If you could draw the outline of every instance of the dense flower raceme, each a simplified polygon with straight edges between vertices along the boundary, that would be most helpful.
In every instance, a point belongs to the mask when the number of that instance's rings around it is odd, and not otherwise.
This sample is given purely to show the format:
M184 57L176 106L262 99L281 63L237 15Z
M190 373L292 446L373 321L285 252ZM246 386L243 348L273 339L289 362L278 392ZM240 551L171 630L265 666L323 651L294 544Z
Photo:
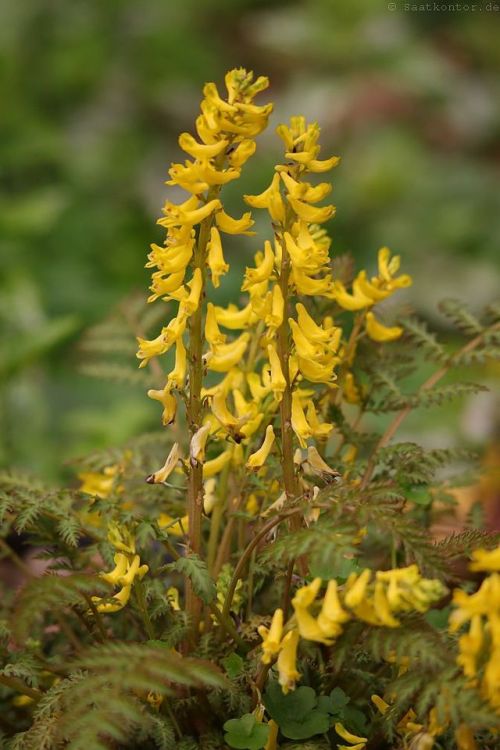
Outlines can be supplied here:
M277 165L270 185L260 194L243 196L252 209L267 209L275 238L264 241L255 255L255 266L247 268L240 291L248 298L241 308L234 304L224 308L208 302L204 308L204 366L215 385L205 386L200 394L208 406L203 417L203 447L198 456L190 450L190 462L202 463L205 481L231 467L244 467L259 471L273 452L279 453L275 421L285 391L290 383L291 425L301 449L307 449L315 440L326 441L334 428L321 417L322 408L314 396L317 383L336 388L336 367L346 364L347 352L341 329L328 315L317 321L309 308L310 301L328 300L341 311L358 311L367 336L377 341L391 341L401 336L402 328L384 326L369 308L411 282L409 276L398 276L399 260L384 247L379 253L377 275L369 279L363 270L354 280L351 292L332 278L329 252L331 241L322 225L336 214L334 205L317 206L332 191L329 182L309 183L306 176L325 172L338 165L339 157L319 159L319 127L296 116L276 129L285 146L285 163ZM221 186L239 177L243 164L255 151L255 138L266 126L272 105L257 106L252 98L267 86L267 79L259 78L254 82L247 72L235 69L226 76L227 98L222 100L214 84L206 84L196 129L199 141L185 132L178 143L192 158L184 163L171 165L169 183L183 188L191 195L183 204L166 203L159 223L168 230L164 246L153 245L147 266L154 267L151 301L160 298L178 303L177 313L152 341L139 339L141 366L175 346L175 363L162 390L149 390L150 397L162 403L164 425L175 420L179 393L187 394L188 351L184 340L190 318L203 302L206 267L215 288L228 270L222 239L227 234L249 234L253 221L249 212L236 220L226 215L219 196ZM343 374L342 387L352 396L357 390L349 370ZM288 349L286 357L277 345L278 332L285 333ZM205 449L213 456L207 461ZM300 456L295 468L300 472ZM196 257L200 247L203 257Z
M285 693L293 689L300 676L297 670L296 661L299 638L331 646L342 633L346 623L354 619L362 621L374 626L395 628L401 626L397 614L408 612L424 612L447 592L441 581L422 578L416 564L405 568L379 571L374 574L368 568L360 573L351 573L344 586L338 587L336 580L328 581L322 600L317 599L323 584L321 578L316 578L310 583L297 590L292 600L294 614L285 626L283 619L283 611L279 608L274 613L270 628L260 626L259 633L262 638L262 662L269 665L276 656L279 681Z
M483 695L496 709L500 709L500 546L491 551L477 550L473 553L473 560L470 566L471 570L489 573L475 593L469 594L462 590L456 589L453 596L454 609L450 617L450 629L454 633L464 625L468 624L468 631L459 637L459 655L457 660L464 673L474 684L479 686Z

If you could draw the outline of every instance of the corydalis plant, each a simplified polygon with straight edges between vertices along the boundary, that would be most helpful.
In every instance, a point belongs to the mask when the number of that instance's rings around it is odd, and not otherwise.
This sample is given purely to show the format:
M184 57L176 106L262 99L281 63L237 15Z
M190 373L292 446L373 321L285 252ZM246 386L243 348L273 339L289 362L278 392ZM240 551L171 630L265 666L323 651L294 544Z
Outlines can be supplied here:
M284 144L284 162L276 166L272 182L261 194L243 196L249 206L269 211L271 239L265 239L255 255L255 267L247 268L240 290L248 296L244 307L220 308L209 301L208 269L214 288L229 269L223 246L222 235L252 234L250 212L235 220L224 211L220 188L239 177L243 166L255 150L255 138L266 126L273 105L259 106L252 101L269 83L240 69L226 74L227 99L221 97L214 83L207 84L196 125L197 138L183 132L178 144L192 158L170 167L168 184L179 186L191 195L183 204L166 203L158 223L168 229L164 246L152 245L148 266L154 268L151 300L178 301L177 312L153 341L139 339L141 366L175 346L175 363L162 390L149 390L149 396L162 402L165 426L175 421L179 397L184 401L191 436L189 458L183 461L189 482L185 519L191 552L198 554L202 551L202 511L206 480L210 479L210 496L218 495L212 479L216 475L224 486L229 468L244 467L265 473L264 465L273 450L280 456L281 472L276 484L290 503L304 493L302 449L307 449L308 468L325 476L333 473L313 444L325 444L334 427L322 417L330 400L336 400L337 370L341 373L341 384L355 401L357 390L350 371L358 339L362 332L377 341L391 341L402 335L401 327L385 327L368 309L411 281L408 276L396 276L400 260L384 248L379 253L379 275L369 280L363 270L356 278L349 293L342 282L332 278L329 252L331 241L322 225L336 214L334 205L317 206L331 191L331 183L310 184L307 176L328 172L340 162L337 156L320 160L319 127L298 116L276 130ZM323 299L342 310L359 311L348 342L329 315L313 314ZM224 497L221 487L213 516L208 553L209 564L213 569ZM202 606L187 581L187 608L196 628ZM179 459L177 444L162 471L155 480L164 481ZM212 372L223 375L215 384L205 385ZM300 527L300 520L291 518L294 529Z

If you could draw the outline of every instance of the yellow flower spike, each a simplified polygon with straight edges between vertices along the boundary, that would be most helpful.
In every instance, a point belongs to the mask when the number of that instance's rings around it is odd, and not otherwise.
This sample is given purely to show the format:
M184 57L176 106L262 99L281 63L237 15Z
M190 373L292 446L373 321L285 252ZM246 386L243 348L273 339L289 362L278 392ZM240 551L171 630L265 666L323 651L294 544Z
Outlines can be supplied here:
M192 465L196 465L205 461L205 452L207 440L211 430L211 425L207 422L195 432L190 443L190 457Z
M271 371L271 375L270 386L277 401L280 402L282 398L282 395L286 387L286 381L281 366L280 360L278 354L274 345L269 344L267 350Z
M215 478L211 477L204 482L204 492L203 505L204 511L206 515L210 515L212 512L215 506L219 503L219 499L216 493L217 482Z
M213 346L224 344L227 338L226 334L222 334L218 326L215 308L213 304L210 301L207 305L207 309L205 323L205 337L209 344Z
M370 569L365 569L361 574L351 573L346 582L346 587L344 597L344 604L351 609L356 607L361 603L365 596L366 591L371 578L372 574Z
M225 262L219 230L215 227L211 228L210 240L207 246L207 263L211 272L212 282L214 287L217 288L220 286L220 277L226 274L229 269L229 265Z
M262 625L257 628L259 634L264 641L261 645L263 652L261 660L264 664L269 664L273 658L279 651L281 647L283 628L283 610L279 608L275 610L272 619L271 624L269 629Z
M256 147L255 141L248 139L244 139L236 148L229 156L230 165L237 168L244 165L249 158L255 153Z
M147 477L146 482L152 484L156 484L165 482L176 467L181 457L179 445L176 441L172 446L172 447L162 468Z
M250 212L244 213L240 219L235 219L228 215L224 210L219 210L216 215L216 223L218 228L223 232L227 234L237 234L252 235L256 233L248 231L254 223Z
M332 205L321 207L312 206L302 201L295 199L288 195L287 199L296 215L301 219L309 223L322 223L327 221L335 215L336 208Z
M175 419L177 408L177 401L175 396L166 388L159 390L152 389L148 390L147 394L149 398L159 401L163 405L162 422L166 426L172 423Z
M241 290L246 291L252 286L267 281L270 277L274 270L275 258L270 241L266 240L264 244L264 256L262 260L258 265L257 268L251 268L247 267L245 271L245 278Z
M401 622L392 615L387 598L384 585L382 582L377 580L375 584L373 603L376 615L384 626L389 627L399 627Z
M228 448L215 458L207 461L203 464L203 477L207 479L221 472L227 464L231 461L233 454L233 448Z
M107 582L113 585L118 585L120 580L126 573L128 564L128 558L123 552L117 552L114 556L115 568L111 571L107 573L99 573L100 577Z
M474 572L482 571L491 572L500 571L500 545L496 549L492 550L477 549L472 552L472 560L469 566L469 569Z
M297 649L299 641L299 632L294 629L286 634L282 642L281 649L278 656L277 662L278 676L278 680L284 694L294 690L296 682L301 676L297 669L296 659L297 655Z
M375 317L373 313L370 310L366 315L366 322L365 326L368 336L373 340L377 342L387 342L397 340L403 333L403 328L399 326L387 327L380 323Z
M177 588L172 586L167 589L166 596L168 602L170 606L173 611L181 611L179 600L179 592Z
M177 519L165 513L161 513L157 520L159 527L164 530L170 535L180 537L188 533L189 527L189 520L187 515Z
M353 293L349 294L346 290L344 285L341 281L337 280L333 282L333 290L332 295L336 302L344 309L351 311L357 311L369 306L373 305L373 300L365 295L361 290L359 283L356 279L353 284Z
M272 292L271 312L265 317L265 321L267 328L273 330L278 328L281 324L283 320L284 308L284 300L281 288L279 284L274 284Z
M368 738L358 736L350 732L346 729L342 723L336 722L334 726L336 733L343 739L352 744L355 743L360 743L362 747L368 742Z
M201 144L196 141L193 136L188 133L182 133L179 137L178 141L180 148L191 156L196 159L211 159L222 153L226 148L228 144L228 141L222 140L214 144Z
M206 363L209 370L220 372L227 372L234 368L241 360L247 348L249 340L249 334L244 333L237 339L230 343L217 346L204 357Z
M246 463L246 468L260 469L267 459L274 443L275 439L274 429L273 429L272 425L268 425L266 429L265 438L261 446L258 450L251 454Z
M312 437L313 433L312 429L307 420L300 399L300 397L295 390L292 394L292 404L291 417L292 427L299 441L300 447L305 448L307 444L306 442L308 438Z

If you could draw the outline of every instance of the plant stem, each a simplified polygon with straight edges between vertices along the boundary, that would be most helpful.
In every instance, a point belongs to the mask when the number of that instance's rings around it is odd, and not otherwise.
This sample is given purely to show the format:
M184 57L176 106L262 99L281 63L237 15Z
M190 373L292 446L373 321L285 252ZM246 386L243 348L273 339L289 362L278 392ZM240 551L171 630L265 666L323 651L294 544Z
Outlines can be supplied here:
M187 404L187 418L191 436L200 428L202 416L201 392L203 380L203 363L202 359L204 338L203 329L203 302L205 286L205 266L207 245L214 216L210 215L201 223L193 261L193 269L200 269L202 278L202 288L198 307L190 319L189 334L189 396ZM201 529L203 502L203 466L199 461L189 466L187 505L188 525L189 525L188 542L189 550L198 555L201 551ZM202 607L202 603L193 590L190 580L186 578L185 582L186 598L186 611L191 620L192 628L191 641L195 642L198 635ZM221 186L212 186L207 195L207 202L217 197Z
M496 324L482 332L477 336L471 340L451 356L443 366L432 374L418 389L417 394L420 394L430 389L440 381L463 355L477 348L481 343L485 334L500 329L500 324ZM398 413L389 425L375 447L368 461L366 469L360 485L361 490L365 489L372 476L376 463L376 455L379 450L388 444L406 418L412 410L412 406L406 406Z
M228 617L238 581L240 578L248 559L252 553L254 549L267 534L273 528L286 518L303 512L303 508L293 508L283 512L267 521L249 543L239 559L230 582L226 596L222 613L224 617Z
M214 574L214 564L216 556L220 530L222 519L226 505L227 488L229 472L229 464L223 470L221 474L219 486L217 487L218 501L213 509L211 517L210 530L207 554L207 566L211 574Z

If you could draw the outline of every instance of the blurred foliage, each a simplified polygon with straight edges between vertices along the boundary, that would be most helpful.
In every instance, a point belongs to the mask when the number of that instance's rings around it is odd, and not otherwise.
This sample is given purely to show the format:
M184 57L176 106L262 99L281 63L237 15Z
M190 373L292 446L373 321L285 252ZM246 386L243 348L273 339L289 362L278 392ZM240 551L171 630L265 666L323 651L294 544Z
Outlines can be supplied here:
M225 70L240 64L270 76L277 107L275 123L300 109L322 123L326 152L332 149L344 157L336 179L341 198L332 228L335 254L350 251L365 263L383 243L405 256L405 266L415 277L415 286L405 300L421 312L431 316L437 299L455 294L478 306L492 298L499 276L494 239L500 235L500 215L496 206L500 119L498 89L499 50L494 13L415 13L390 10L377 0L338 4L331 0L222 0L167 2L163 0L66 3L61 0L28 0L0 5L0 54L4 103L0 132L0 259L3 271L0 301L2 359L0 365L1 463L25 465L47 477L57 476L63 459L124 439L154 424L155 412L139 390L124 382L104 388L77 371L83 352L76 345L82 331L120 307L132 288L145 289L147 279L143 266L148 244L159 237L150 227L159 210L167 165L178 156L174 135L190 125L204 80L221 80ZM263 138L247 177L247 192L258 192L278 147L271 133ZM237 266L243 266L251 244L230 248L227 257Z

